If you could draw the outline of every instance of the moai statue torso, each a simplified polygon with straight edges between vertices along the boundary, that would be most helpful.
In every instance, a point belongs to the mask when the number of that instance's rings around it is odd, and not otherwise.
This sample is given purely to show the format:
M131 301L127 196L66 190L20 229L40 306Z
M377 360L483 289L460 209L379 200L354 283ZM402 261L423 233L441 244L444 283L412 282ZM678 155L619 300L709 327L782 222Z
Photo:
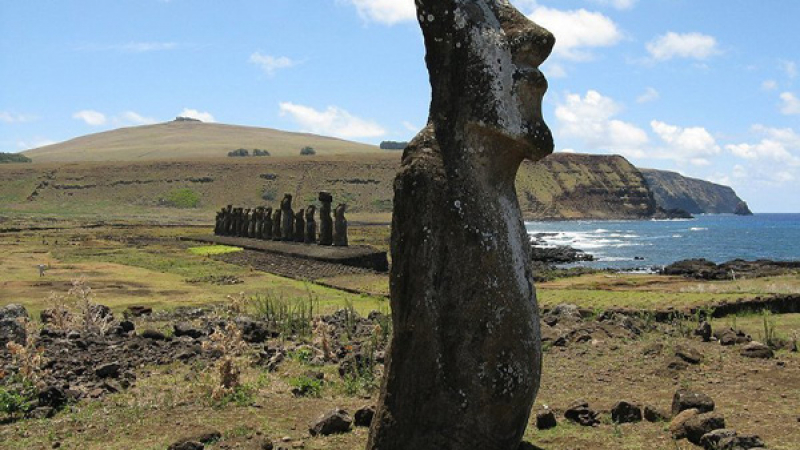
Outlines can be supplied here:
M243 220L243 212L242 208L234 208L233 217L233 222L231 230L231 236L239 236L242 222Z
M370 432L367 450L517 450L525 430L539 386L542 358L538 310L530 261L530 246L513 183L523 159L537 161L553 151L553 138L542 117L541 103L548 84L538 68L551 52L555 38L515 9L508 0L416 0L417 16L423 32L432 95L428 123L404 151L400 170L394 182L390 285L393 332L381 394Z
M228 236L232 233L231 232L233 221L233 209L232 205L227 205L224 211L223 219L222 234Z
M258 219L258 210L257 208L252 211L248 225L247 237L252 238L256 237L256 226Z
M262 234L263 216L264 208L260 206L255 209L255 215L254 232L252 237L258 239L262 239Z
M317 229L317 225L314 216L316 208L314 205L309 205L306 209L305 218L306 226L304 238L304 243L316 243L317 238L316 233Z
M217 235L221 235L222 233L224 221L225 210L224 208L222 209L216 213L215 221L214 234Z
M301 207L295 215L294 236L294 242L304 242L305 226L305 217L304 219L305 212Z
M347 204L339 204L336 208L334 214L335 219L334 222L333 245L336 246L348 246L347 226L347 222L345 215Z
M320 192L318 199L321 203L319 218L319 245L332 245L333 241L333 221L331 215L331 205L333 198L331 194L326 192Z
M278 241L282 240L281 228L282 222L282 214L281 209L278 208L274 210L272 217L272 241Z
M248 208L244 210L242 217L242 223L241 223L239 236L244 237L248 236L250 221L250 211L252 210Z
M292 208L292 195L288 194L285 194L281 204L282 221L281 226L281 233L283 241L290 241L294 240L294 214Z
M267 240L272 240L272 228L273 230L272 221L272 207L267 207L263 213L262 234L262 239Z

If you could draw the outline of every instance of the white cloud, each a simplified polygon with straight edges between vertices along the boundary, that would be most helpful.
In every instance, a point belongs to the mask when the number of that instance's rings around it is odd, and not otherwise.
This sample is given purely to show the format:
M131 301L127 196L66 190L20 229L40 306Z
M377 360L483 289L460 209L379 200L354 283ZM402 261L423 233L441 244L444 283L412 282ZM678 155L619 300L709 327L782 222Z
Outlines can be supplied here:
M107 121L106 116L102 113L97 111L91 110L82 110L73 114L72 118L84 121L87 124L91 126L97 126L104 125Z
M185 108L177 115L180 117L187 117L196 119L204 122L208 122L212 123L216 121L214 117L211 113L207 112L202 112L195 109Z
M319 111L314 108L283 101L280 105L280 116L289 116L300 125L303 131L342 138L360 138L377 137L385 135L385 129L375 122L371 120L364 119L354 116L347 111L331 105L325 111Z
M553 53L562 58L575 61L582 61L591 59L592 55L587 49L613 46L621 40L622 34L615 23L609 18L601 13L591 12L583 9L567 11L544 7L536 7L529 16L531 20L551 31L556 37L556 42Z
M35 137L31 140L19 141L17 142L17 146L20 151L51 145L58 142L45 138L39 137Z
M421 128L407 121L403 121L402 124L406 130L415 133L419 132Z
M654 88L648 87L643 94L637 97L637 103L646 103L654 101L660 99L660 93Z
M33 121L37 119L37 116L22 114L18 114L13 112L5 111L0 111L0 122L9 123L23 123Z
M781 113L785 115L791 115L800 114L800 99L797 98L794 93L790 92L784 92L779 96L782 102L781 109Z
M653 120L650 125L652 129L668 147L663 153L662 157L679 161L687 161L696 165L708 165L706 160L699 157L719 154L722 150L712 135L704 127L692 127L684 128L668 124L664 122Z
M382 23L388 25L392 25L400 22L414 20L416 16L416 12L415 5L413 0L343 0L353 5L357 9L359 16L366 21Z
M750 160L767 160L783 164L788 164L792 166L800 166L800 157L796 156L800 151L800 135L790 128L773 128L760 125L756 125L752 127L752 131L763 136L759 142L755 143L746 143L726 145L725 148L737 157Z
M568 94L565 102L558 105L555 112L559 125L557 133L561 138L576 138L582 141L587 150L601 150L636 157L644 156L644 147L649 140L646 132L632 124L612 118L620 112L621 108L613 99L606 97L594 90L589 90L583 98L578 94Z
M788 78L792 79L796 78L798 74L797 64L793 61L782 60L784 61L780 61L780 66Z
M670 32L657 38L646 45L647 50L650 54L653 60L660 61L665 61L674 58L687 58L691 59L704 60L720 52L715 38L711 36L698 33L692 33L680 34L673 32Z
M300 63L284 56L276 57L269 55L265 55L259 52L255 52L249 57L249 62L260 66L263 71L272 77L278 70L290 68Z
M549 79L565 78L567 75L566 69L561 64L554 62L548 62L540 68L545 75Z
M638 0L589 0L593 3L605 6L610 6L621 10L625 10L633 8Z
M775 89L779 86L775 80L764 80L766 81L762 82L761 88L766 91L770 91Z

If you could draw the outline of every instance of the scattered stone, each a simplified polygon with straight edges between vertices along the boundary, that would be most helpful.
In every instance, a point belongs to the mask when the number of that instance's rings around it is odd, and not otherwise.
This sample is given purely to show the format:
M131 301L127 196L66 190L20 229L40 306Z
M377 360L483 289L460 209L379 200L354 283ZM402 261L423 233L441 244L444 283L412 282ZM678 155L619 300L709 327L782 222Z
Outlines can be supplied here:
M369 427L370 426L375 414L375 407L371 405L368 405L361 408L355 412L354 417L354 425L362 427Z
M751 358L770 359L774 357L774 353L772 349L768 346L759 342L752 341L741 349L740 354L745 357Z
M765 448L767 446L760 437L756 435L736 435L733 436L722 438L717 445L717 450L753 450Z
M199 442L182 440L174 443L169 446L167 450L204 450L205 445Z
M252 343L262 343L272 336L272 334L267 326L264 322L254 320L245 316L240 316L234 319L234 321L242 334L242 338L245 342Z
M717 450L719 449L718 445L721 440L725 438L736 436L736 431L731 429L724 429L720 429L714 430L702 436L700 440L700 445L706 450Z
M715 407L714 401L708 396L704 394L681 389L674 393L671 411L673 416L675 416L682 411L689 409L696 409L701 413L705 413L713 411Z
M694 335L700 337L703 342L709 342L712 336L712 327L708 322L704 321L699 324L699 325L694 331Z
M713 412L695 415L684 422L683 427L687 440L696 445L700 445L700 439L706 434L712 431L725 428L725 422L724 418L721 414Z
M173 335L176 337L181 337L186 336L195 339L205 336L205 333L201 330L195 327L189 322L179 322L173 325Z
M21 345L24 345L27 339L27 333L24 324L20 321L25 319L9 318L7 319L0 319L0 352L4 352L6 349L6 344L10 342L14 342Z
M550 410L547 410L537 413L536 420L536 425L537 429L541 430L545 430L553 428L557 426L557 422L555 414Z
M161 332L155 330L149 329L145 329L147 330L142 331L141 336L142 337L146 339L149 339L158 341L162 341L166 339L166 336Z
M612 421L616 423L634 423L642 421L642 411L639 406L627 401L620 401L613 406L611 410Z
M677 358L674 358L669 361L667 365L667 369L671 370L676 371L686 370L689 366L687 362L681 359Z
M25 307L19 304L9 304L0 308L0 321L6 320L23 319L29 319L30 317Z
M600 423L597 412L589 408L588 402L581 400L575 402L566 410L564 415L566 419L584 426L595 426Z
M727 328L721 330L715 331L713 334L715 338L719 341L721 345L726 346L747 343L751 341L751 337L740 331L733 330L732 328Z
M684 361L690 364L698 364L702 362L704 358L700 352L693 348L684 345L678 344L675 349L675 355Z
M26 417L34 419L46 419L51 418L55 415L56 411L54 408L47 406L41 406L35 408L27 413Z
M115 362L104 364L97 368L95 372L99 377L104 378L118 378L120 371L120 365Z
M699 415L699 411L693 408L684 410L674 416L669 426L669 430L672 435L674 439L681 439L686 437L685 424L688 420L698 415Z
M58 409L64 406L67 402L68 398L65 392L61 387L55 386L47 386L38 393L38 406L47 406Z
M668 415L664 412L650 405L645 405L643 412L644 419L650 422L662 422L668 420Z
M661 343L654 343L645 347L643 351L643 355L648 356L656 355L661 354L665 346Z
M346 412L346 411L340 409L330 411L322 415L315 421L310 424L309 431L312 436L322 435L323 436L334 434L345 433L351 431L352 420Z

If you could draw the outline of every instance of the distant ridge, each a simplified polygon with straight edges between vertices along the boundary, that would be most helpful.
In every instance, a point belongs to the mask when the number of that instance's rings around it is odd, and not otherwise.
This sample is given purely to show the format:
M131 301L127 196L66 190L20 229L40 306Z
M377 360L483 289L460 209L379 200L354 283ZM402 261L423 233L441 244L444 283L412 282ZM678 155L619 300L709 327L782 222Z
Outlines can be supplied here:
M311 134L289 132L274 129L201 122L179 118L174 121L158 124L116 129L80 137L59 143L26 151L22 153L36 162L126 161L139 161L173 159L189 159L227 156L228 152L241 148L266 150L273 156L299 156L300 149L306 146L313 147L318 155L329 155L351 153L374 153L382 151L376 146Z
M645 178L658 204L663 207L669 209L678 208L693 214L710 213L715 214L724 213L746 215L752 214L747 205L735 192L731 187L689 177L670 171L643 168L639 169Z

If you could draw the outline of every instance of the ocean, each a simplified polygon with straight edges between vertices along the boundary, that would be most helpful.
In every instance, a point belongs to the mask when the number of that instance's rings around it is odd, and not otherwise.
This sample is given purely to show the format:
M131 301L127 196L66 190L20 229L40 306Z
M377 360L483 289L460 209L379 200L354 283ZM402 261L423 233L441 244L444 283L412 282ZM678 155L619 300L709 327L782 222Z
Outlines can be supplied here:
M719 263L738 258L747 259L800 260L800 214L757 214L753 216L718 215L698 215L695 219L655 221L593 221L525 222L529 234L546 233L542 238L548 246L565 245L580 249L593 255L597 261L578 263L584 266L599 268L630 269L654 269L682 259L703 258Z

